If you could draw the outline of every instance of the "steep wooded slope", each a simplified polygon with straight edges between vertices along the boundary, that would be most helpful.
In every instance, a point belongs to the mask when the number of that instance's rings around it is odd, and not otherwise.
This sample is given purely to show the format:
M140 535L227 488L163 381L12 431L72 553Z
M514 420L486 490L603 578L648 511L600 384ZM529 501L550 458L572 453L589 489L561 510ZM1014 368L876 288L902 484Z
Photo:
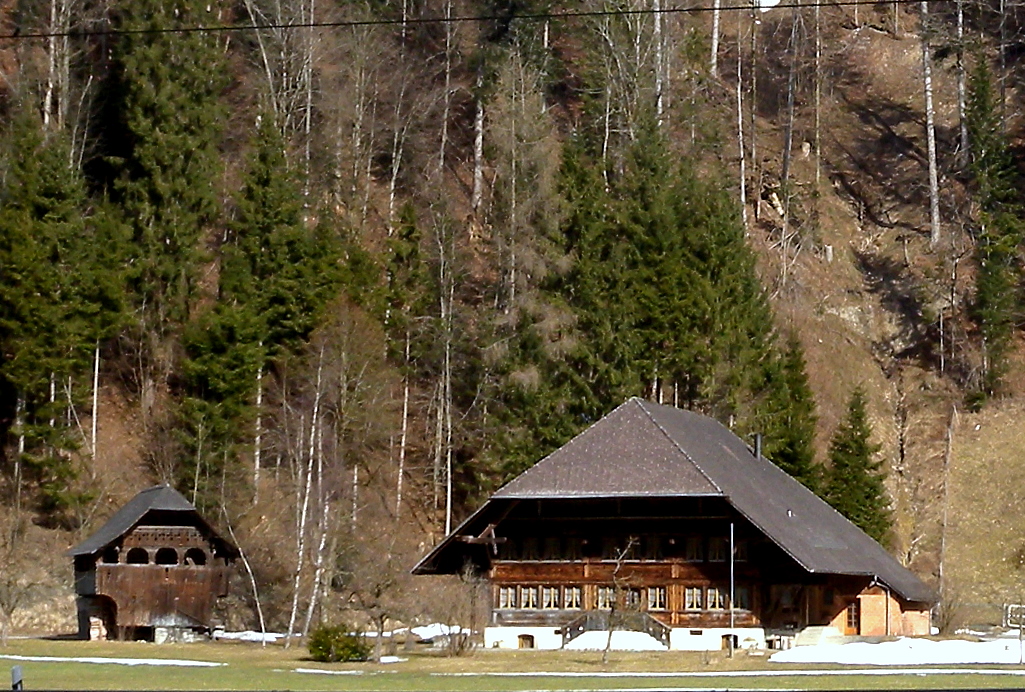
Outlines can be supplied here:
M547 451L534 443L514 450L502 439L510 391L536 392L549 384L539 363L516 360L529 348L556 362L581 345L580 313L550 286L577 266L582 254L563 238L571 207L563 164L571 146L587 149L597 192L623 194L637 141L653 124L669 153L746 205L746 234L776 318L758 331L800 339L816 404L819 460L855 386L865 387L875 436L883 448L896 518L894 550L925 579L950 579L943 587L980 603L1012 591L1013 572L977 568L1018 547L982 539L966 518L1006 511L1008 504L971 495L967 470L982 463L1008 488L1021 462L1009 456L1014 426L991 423L1012 416L1023 387L1018 348L1000 390L971 419L995 436L985 455L964 433L965 404L980 391L985 362L973 305L977 216L964 163L959 157L955 17L937 13L931 30L942 226L938 243L930 240L928 161L917 6L904 3L724 13L715 75L711 73L709 13L655 12L657 3L584 4L593 17L520 19L521 9L477 2L359 4L316 10L316 20L355 24L298 30L315 6L300 2L200 8L161 21L276 23L278 29L223 34L217 41L125 43L81 34L66 41L0 40L4 123L38 111L47 142L67 138L71 164L90 187L89 229L105 220L159 271L130 268L120 330L100 338L98 436L90 436L92 364L35 374L32 393L9 376L0 392L7 504L30 503L36 520L85 533L147 480L171 480L223 521L235 524L253 559L273 623L295 622L320 599L325 618L357 601L363 616L415 617L425 606L400 568L509 474L512 450L527 460ZM204 143L201 228L187 228L197 247L176 247L177 230L155 212L166 186L144 156L173 158L180 152L147 136L181 126ZM51 0L0 13L21 32L131 26L129 12ZM231 84L203 98L219 108L182 117L194 101L163 63L191 67L208 88L200 50L214 50ZM967 29L988 57L1017 30L1013 15L995 24L992 7L972 6ZM693 405L754 430L759 392L725 404L697 391ZM657 366L629 381L623 394L671 398L679 384ZM75 440L58 449L24 433L26 397L38 431L59 428ZM1016 102L1016 65L997 61L1008 105ZM26 155L8 137L3 161L5 185ZM549 446L587 422L580 416L543 433ZM517 420L567 421L559 402ZM145 298L166 293L177 301L172 312ZM741 187L738 111L746 166ZM446 17L483 16L488 20L447 22ZM181 258L159 266L172 245ZM520 343L527 323L537 342ZM7 545L20 541L15 520ZM92 352L92 336L77 351Z

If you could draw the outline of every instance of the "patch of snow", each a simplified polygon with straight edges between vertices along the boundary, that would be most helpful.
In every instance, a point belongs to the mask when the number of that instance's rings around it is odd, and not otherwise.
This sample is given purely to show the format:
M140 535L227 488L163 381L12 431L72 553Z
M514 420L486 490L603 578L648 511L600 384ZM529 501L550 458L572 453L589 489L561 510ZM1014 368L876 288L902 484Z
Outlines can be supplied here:
M277 633L269 632L263 633L254 631L228 632L219 630L215 630L212 635L213 639L218 640L230 640L250 642L262 642L275 643L278 639L288 637L283 633Z
M642 632L622 631L613 631L612 636L611 649L618 651L664 651L669 650L666 646L650 635ZM568 650L604 650L608 643L608 632L598 631L589 631L583 633L571 641L564 647Z
M769 660L776 663L831 663L847 665L953 665L976 664L1005 664L1016 665L1022 662L1023 651L1017 640L1002 639L993 641L976 642L957 640L936 641L913 638L903 638L896 641L876 643L856 643L798 647L773 654Z
M971 675L1025 676L1025 670L1015 669L907 668L896 668L878 669L816 670L768 671L764 670L746 671L661 672L615 672L603 671L581 672L501 672L479 673L429 673L433 677L503 677L510 678L521 677L554 678L665 678L669 679L688 678L756 678L844 676L871 676L875 677L896 676ZM685 688L691 692L694 688Z
M388 664L404 662L409 659L402 658L392 655L384 655L386 656L381 656L380 663L384 664Z
M292 671L296 673L311 674L334 675L361 675L365 672L361 670L330 670L306 668L297 668Z
M112 664L132 666L144 665L149 666L203 667L215 667L227 665L225 663L174 659L117 658L95 657L69 657L45 656L0 655L0 659L37 662L65 662L99 664Z
M457 625L447 625L440 623L432 623L432 624L410 628L410 632L422 640L429 640L441 636L446 636L450 634L458 634L464 631L463 628Z

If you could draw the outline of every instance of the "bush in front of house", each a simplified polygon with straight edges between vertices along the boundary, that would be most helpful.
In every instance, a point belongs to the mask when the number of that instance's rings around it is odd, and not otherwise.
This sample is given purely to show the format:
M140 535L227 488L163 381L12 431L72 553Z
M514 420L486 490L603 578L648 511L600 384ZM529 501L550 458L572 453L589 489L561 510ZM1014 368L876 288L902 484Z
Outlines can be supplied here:
M308 648L312 658L319 662L336 662L367 661L371 653L371 647L361 633L352 633L348 628L339 626L321 626L310 634L308 641Z

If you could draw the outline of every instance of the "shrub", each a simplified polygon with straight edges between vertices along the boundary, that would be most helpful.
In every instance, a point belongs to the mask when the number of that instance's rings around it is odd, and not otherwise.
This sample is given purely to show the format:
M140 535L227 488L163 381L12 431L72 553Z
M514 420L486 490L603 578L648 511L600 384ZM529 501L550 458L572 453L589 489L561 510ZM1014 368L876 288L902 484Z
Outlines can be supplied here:
M320 662L334 662L367 661L372 649L362 634L350 632L348 628L337 626L322 626L311 633L308 642L308 648L313 660Z

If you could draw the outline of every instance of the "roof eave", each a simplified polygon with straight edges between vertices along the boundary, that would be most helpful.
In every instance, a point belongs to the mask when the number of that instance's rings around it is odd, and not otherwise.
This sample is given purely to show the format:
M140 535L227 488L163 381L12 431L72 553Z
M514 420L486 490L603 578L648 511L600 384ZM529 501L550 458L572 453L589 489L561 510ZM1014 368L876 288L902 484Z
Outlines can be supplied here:
M496 493L492 498L506 500L560 500L583 499L622 499L633 498L640 499L663 498L699 497L709 497L722 498L726 496L721 492L669 493L661 492L640 493L639 492L622 492L584 493L521 494L504 494Z
M433 575L441 573L432 568L432 564L445 549L452 544L461 533L463 529L474 521L493 505L494 496L488 500L477 510L462 522L449 534L423 557L410 571L412 575Z

